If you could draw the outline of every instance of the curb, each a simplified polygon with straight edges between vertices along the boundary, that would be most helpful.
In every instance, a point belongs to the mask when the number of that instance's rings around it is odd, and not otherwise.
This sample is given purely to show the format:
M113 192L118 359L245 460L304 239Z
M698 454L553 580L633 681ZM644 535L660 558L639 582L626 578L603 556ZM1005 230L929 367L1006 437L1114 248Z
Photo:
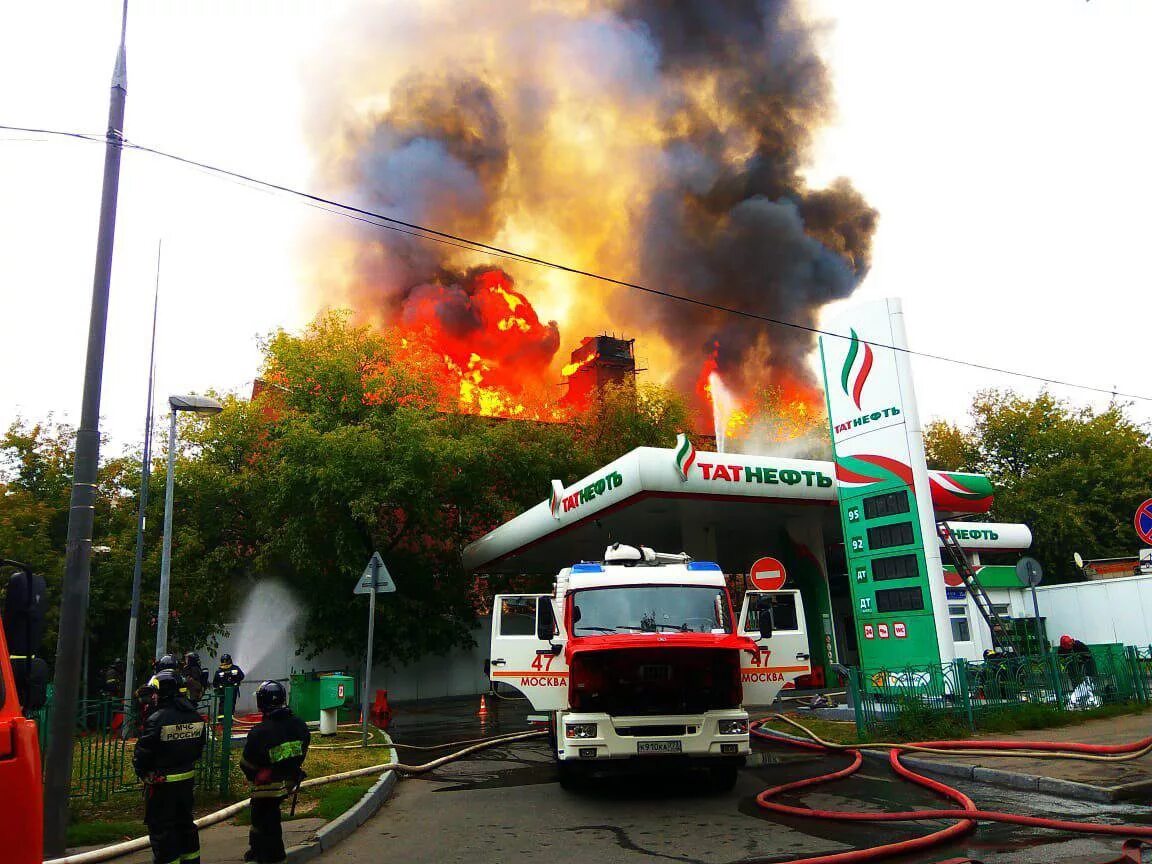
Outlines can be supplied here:
M1000 769L987 768L954 762L940 761L914 756L903 756L901 760L909 768L1001 787L1052 795L1070 799L1103 803L1108 803L1146 796L1152 789L1152 779L1113 786L1098 786L1091 784ZM863 750L864 755L888 761L887 751Z
M314 837L303 843L286 849L286 863L295 864L310 861L330 850L344 840L376 813L391 795L400 776L393 770L388 770L382 774L373 786L349 809L316 831Z
M1002 787L1025 791L1032 791L1077 800L1108 803L1147 796L1152 790L1152 780L1139 781L1107 787L1049 777L999 769L986 768L957 762L939 761L919 756L903 755L900 761L911 769ZM862 754L874 759L888 761L888 751L861 747ZM809 741L805 738L773 730L773 734L798 741Z

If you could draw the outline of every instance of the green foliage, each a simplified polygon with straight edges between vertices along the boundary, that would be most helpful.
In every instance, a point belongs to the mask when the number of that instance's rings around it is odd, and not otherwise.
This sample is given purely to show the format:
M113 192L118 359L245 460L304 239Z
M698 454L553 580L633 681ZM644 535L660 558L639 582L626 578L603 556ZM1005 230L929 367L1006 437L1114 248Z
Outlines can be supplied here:
M1048 584L1080 579L1071 557L1075 551L1090 559L1133 555L1138 541L1132 530L1132 514L1141 501L1152 495L1152 443L1148 428L1129 419L1124 405L1114 405L1102 411L1076 407L1044 392L1032 400L1009 391L988 390L977 394L970 409L972 423L965 429L940 421L929 425L924 438L931 466L987 473L996 488L994 519L1029 524L1034 536L1033 554L1044 566Z
M467 543L545 497L552 477L569 482L638 445L668 446L689 421L688 409L675 394L654 385L610 390L579 424L514 421L459 413L455 394L441 382L442 360L419 340L351 325L343 314L319 317L303 334L275 333L264 342L263 392L251 402L228 397L222 414L192 419L183 435L190 447L179 468L185 522L195 530L180 542L189 576L224 580L219 610L195 608L198 619L218 623L250 581L276 577L289 585L303 602L306 655L332 648L358 653L364 650L362 626L349 626L350 613L360 614L350 588L374 550L380 550L399 589L378 607L376 656L402 662L469 642L476 609L475 579L463 571L459 553Z
M262 579L281 579L303 602L305 655L332 648L361 653L364 636L351 586L373 551L380 550L400 590L378 606L377 655L397 663L468 642L476 613L476 580L461 567L460 552L467 543L546 497L552 478L570 482L639 445L670 446L677 433L691 427L690 411L676 394L655 384L610 388L578 422L569 424L506 420L459 413L458 393L444 383L442 357L417 337L353 326L343 313L321 316L301 334L274 332L263 343L262 392L251 401L228 395L218 416L180 415L175 476L170 648L177 651L214 645L249 586ZM69 426L16 422L0 441L0 556L27 561L47 576L51 608L44 648L51 659L64 555L75 433ZM89 614L92 650L90 676L124 651L135 549L139 461L130 456L102 463L94 543L109 550L94 557ZM145 668L155 626L166 454L160 453L150 479L138 667Z

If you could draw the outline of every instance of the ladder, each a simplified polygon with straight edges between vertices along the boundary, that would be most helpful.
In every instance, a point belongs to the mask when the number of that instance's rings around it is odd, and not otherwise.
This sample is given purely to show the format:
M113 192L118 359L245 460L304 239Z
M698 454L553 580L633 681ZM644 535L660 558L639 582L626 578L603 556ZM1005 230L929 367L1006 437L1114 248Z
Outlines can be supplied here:
M995 649L1003 650L1007 649L1019 654L1013 639L1014 634L1010 625L998 615L989 596L981 584L967 557L946 522L940 520L937 524L937 531L943 546L957 573L961 578L977 609L988 626Z

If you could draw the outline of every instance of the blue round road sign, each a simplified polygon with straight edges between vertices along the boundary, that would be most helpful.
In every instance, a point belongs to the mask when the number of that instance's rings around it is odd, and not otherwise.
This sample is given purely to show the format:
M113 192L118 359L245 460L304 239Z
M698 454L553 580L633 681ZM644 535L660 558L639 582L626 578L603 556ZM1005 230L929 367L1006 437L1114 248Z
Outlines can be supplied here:
M1142 541L1147 544L1152 545L1152 499L1148 499L1137 509L1134 520L1135 529Z

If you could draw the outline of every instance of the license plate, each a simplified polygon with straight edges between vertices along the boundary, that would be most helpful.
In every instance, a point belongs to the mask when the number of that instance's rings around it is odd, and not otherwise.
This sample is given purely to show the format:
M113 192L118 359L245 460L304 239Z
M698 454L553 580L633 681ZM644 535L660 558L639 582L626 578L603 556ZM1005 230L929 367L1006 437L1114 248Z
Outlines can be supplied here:
M642 741L637 743L637 752L640 754L673 754L682 752L682 742L678 741Z

